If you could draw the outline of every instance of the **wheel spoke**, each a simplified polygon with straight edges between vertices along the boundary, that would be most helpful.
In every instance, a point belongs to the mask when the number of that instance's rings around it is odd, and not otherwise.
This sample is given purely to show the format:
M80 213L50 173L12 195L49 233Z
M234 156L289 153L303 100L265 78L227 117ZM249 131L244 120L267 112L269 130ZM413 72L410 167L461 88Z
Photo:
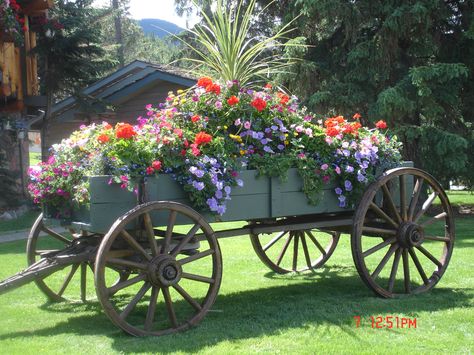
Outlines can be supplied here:
M362 253L362 255L364 258L372 254L388 245L393 243L397 241L396 237L392 237L394 238L387 239L380 243L381 244L376 245L373 247Z
M392 255L397 249L399 247L395 244L392 244L391 246L377 267L371 275L372 278L375 279L377 278L379 274L385 266L388 261Z
M423 204L421 209L414 218L413 221L415 224L420 219L429 208L432 204L436 198L439 194L438 192L433 192Z
M170 321L173 327L173 328L177 328L178 324L171 297L169 292L169 288L167 287L162 287L162 292L164 296L166 307Z
M208 250L201 252L198 253L179 260L178 261L181 265L203 258L210 255L214 254L215 251L212 249L208 249Z
M417 203L422 190L422 186L424 182L425 181L421 178L417 178L413 191L412 196L409 207L408 217L408 221L412 220Z
M177 213L177 211L172 210L174 211L171 211L169 216L167 228L165 236L163 252L164 254L168 253L172 235L174 225L176 221Z
M206 277L189 273L182 272L182 277L188 279L201 282L212 284L216 281L215 280L211 278Z
M263 247L263 251L266 251L278 241L284 236L288 233L288 231L284 231L278 235L271 240L268 244Z
M302 234L301 237L301 241L303 249L306 262L308 269L312 269L311 260L309 253L306 241L306 238L304 234Z
M144 263L140 263L129 260L117 258L107 258L107 264L110 264L118 266L129 267L134 269L147 270L148 266Z
M362 228L363 233L364 232L369 233L373 233L383 235L397 235L397 230L393 230L381 228L364 226Z
M373 202L370 203L370 208L375 212L383 219L393 226L393 227L398 228L399 225L391 218L380 208Z
M447 216L447 213L445 212L443 212L439 214L424 222L420 224L423 228L424 227L433 223L438 220Z
M393 289L396 276L401 255L402 255L402 251L401 249L397 249L395 253L394 261L393 262L391 271L388 284L388 291L391 292L392 292Z
M278 266L279 266L289 246L292 239L293 239L293 235L290 234L285 243L277 259L276 264Z
M420 262L413 249L414 248L409 248L408 250L413 261L419 273L422 278L425 285L428 285L429 283L428 279L422 267Z
M401 175L399 176L400 196L400 207L402 220L405 221L407 220L407 214L406 195L405 175Z
M122 289L135 284L142 281L146 279L146 274L140 274L133 278L120 282L113 286L107 289L107 290L111 296L112 295Z
M150 299L146 317L144 327L146 331L150 331L151 330L154 319L156 308L159 291L160 289L154 286L153 285Z
M404 280L404 282L405 293L411 293L410 280L409 261L408 257L408 253L407 249L403 249L402 255L403 259Z
M130 302L121 313L120 316L121 319L124 320L127 318L131 311L135 308L138 303L149 289L152 285L147 282L145 282L142 286L138 292Z
M384 196L385 196L384 201L388 202L390 208L394 214L398 222L399 223L403 222L396 206L394 202L391 194L386 184L385 184L381 186L383 187L382 188Z
M57 253L58 252L62 250L58 249L49 249L51 250L43 249L37 249L39 250L35 250L35 255L41 256L45 254Z
M191 296L178 284L176 284L172 286L180 295L198 311L201 311L202 309L201 305Z
M159 250L155 236L154 231L153 225L149 213L144 213L143 216L144 223L146 231L147 236L153 256L157 256L159 254Z
M310 231L306 231L306 233L315 245L320 251L325 257L327 253L326 251L317 240L313 234Z
M149 262L152 258L144 248L124 229L125 230L122 230L120 234L125 241L134 249L140 252Z
M441 262L435 257L427 250L424 247L420 246L415 247L421 252L436 265L440 268L443 266Z
M448 237L444 237L436 236L425 235L424 238L425 240L429 240L445 242L450 242L450 239Z
M69 245L72 241L70 240L58 233L53 230L50 229L43 225L41 229L44 232L48 234L52 237L60 241L65 244Z
M293 257L293 261L292 270L295 271L297 270L297 264L298 252L298 248L299 234L297 231L294 238L294 244Z
M85 263L81 263L81 290L80 288L81 295L81 299L84 303L86 300L86 286L87 268L87 263L83 262Z
M175 257L190 240L196 233L200 228L200 224L195 224L192 228L188 233L171 252L170 255Z
M58 293L59 296L61 297L71 280L78 268L79 268L80 264L77 264L73 265L70 272L69 273L66 277Z

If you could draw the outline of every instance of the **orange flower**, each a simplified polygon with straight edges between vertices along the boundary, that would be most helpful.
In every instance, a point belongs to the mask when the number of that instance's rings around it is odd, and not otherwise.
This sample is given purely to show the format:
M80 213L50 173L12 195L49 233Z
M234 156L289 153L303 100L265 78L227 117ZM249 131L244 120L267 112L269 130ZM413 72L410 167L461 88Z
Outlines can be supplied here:
M212 79L208 77L201 77L197 82L197 86L200 87L206 88L211 85L213 84Z
M238 103L239 102L239 98L238 98L234 95L232 95L227 101L227 103L231 106L232 106Z
M361 115L358 113L356 113L353 115L353 119L357 120L360 119Z
M103 127L105 130L109 130L113 128L112 125L111 125L108 123L104 121L103 123Z
M288 103L289 99L290 99L288 95L284 94L285 93L278 92L277 95L280 99L280 104L284 106Z
M266 108L267 104L265 100L261 98L255 98L251 103L251 104L256 110L260 112L264 110Z
M206 144L212 141L212 136L202 131L195 136L194 144L198 145L197 146Z
M375 122L377 123L375 124L378 129L386 129L387 127L387 125L385 121L381 120L377 121L379 122Z
M116 136L117 138L130 139L137 134L134 129L130 124L124 123L118 123L116 126Z
M110 139L111 138L107 135L103 133L99 135L97 139L99 143L103 144L107 143Z
M195 123L200 120L201 117L198 115L194 115L191 117L191 121L194 123Z
M339 134L339 130L337 128L333 127L328 127L326 130L326 134L329 136L333 137L338 135Z

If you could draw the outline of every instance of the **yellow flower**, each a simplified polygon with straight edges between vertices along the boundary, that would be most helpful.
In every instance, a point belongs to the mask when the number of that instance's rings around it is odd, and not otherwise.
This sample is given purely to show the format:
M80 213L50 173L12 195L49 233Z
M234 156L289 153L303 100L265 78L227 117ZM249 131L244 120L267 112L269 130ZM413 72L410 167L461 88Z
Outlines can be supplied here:
M242 156L246 154L246 151L244 150L240 150L240 153Z
M185 90L179 89L177 90L177 94L181 94L185 92L183 91Z
M294 132L294 135L295 137L298 136L298 132Z
M285 140L284 143L286 145L290 144L289 143L288 140Z
M185 104L186 103L186 99L181 99L181 104Z
M228 136L235 141L239 143L242 143L242 139L239 135L235 135L231 134Z
M228 126L224 125L224 129L228 129Z

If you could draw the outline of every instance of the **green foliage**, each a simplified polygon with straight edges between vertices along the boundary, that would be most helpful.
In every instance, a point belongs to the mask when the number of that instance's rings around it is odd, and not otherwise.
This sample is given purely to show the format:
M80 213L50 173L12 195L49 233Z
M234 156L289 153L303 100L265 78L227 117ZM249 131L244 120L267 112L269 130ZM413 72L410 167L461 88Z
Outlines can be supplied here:
M6 202L7 206L14 207L18 205L18 201L19 195L17 188L17 182L16 180L19 176L18 172L11 171L8 167L6 159L4 152L0 148L0 188L2 200Z

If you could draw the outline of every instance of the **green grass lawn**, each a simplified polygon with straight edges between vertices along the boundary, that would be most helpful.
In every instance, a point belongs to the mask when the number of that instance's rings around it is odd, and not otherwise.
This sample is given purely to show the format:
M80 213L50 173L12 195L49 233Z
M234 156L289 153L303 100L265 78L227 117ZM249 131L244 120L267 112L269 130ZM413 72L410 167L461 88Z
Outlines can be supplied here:
M458 191L450 190L452 191L448 191L448 197L452 205L474 205L474 192L472 191Z
M125 334L110 322L95 299L85 304L77 302L48 303L39 290L32 284L0 296L0 352L6 354L29 354L62 353L66 354L163 353L248 354L256 352L290 354L361 353L471 353L474 345L474 274L471 269L474 258L474 217L457 218L457 242L448 270L434 290L429 293L402 299L389 300L376 297L360 280L352 261L349 236L343 236L334 254L324 267L313 273L279 275L271 272L263 265L253 251L249 240L245 236L220 240L224 267L221 289L213 308L198 326L186 332L158 338L135 338ZM25 241L0 244L1 263L0 278L4 278L20 270L26 263L24 251ZM369 316L392 316L416 318L416 329L372 329ZM354 316L361 316L361 327L356 327Z
M41 162L41 153L36 153L30 152L29 157L30 157L29 162L30 166L32 166L36 165Z

